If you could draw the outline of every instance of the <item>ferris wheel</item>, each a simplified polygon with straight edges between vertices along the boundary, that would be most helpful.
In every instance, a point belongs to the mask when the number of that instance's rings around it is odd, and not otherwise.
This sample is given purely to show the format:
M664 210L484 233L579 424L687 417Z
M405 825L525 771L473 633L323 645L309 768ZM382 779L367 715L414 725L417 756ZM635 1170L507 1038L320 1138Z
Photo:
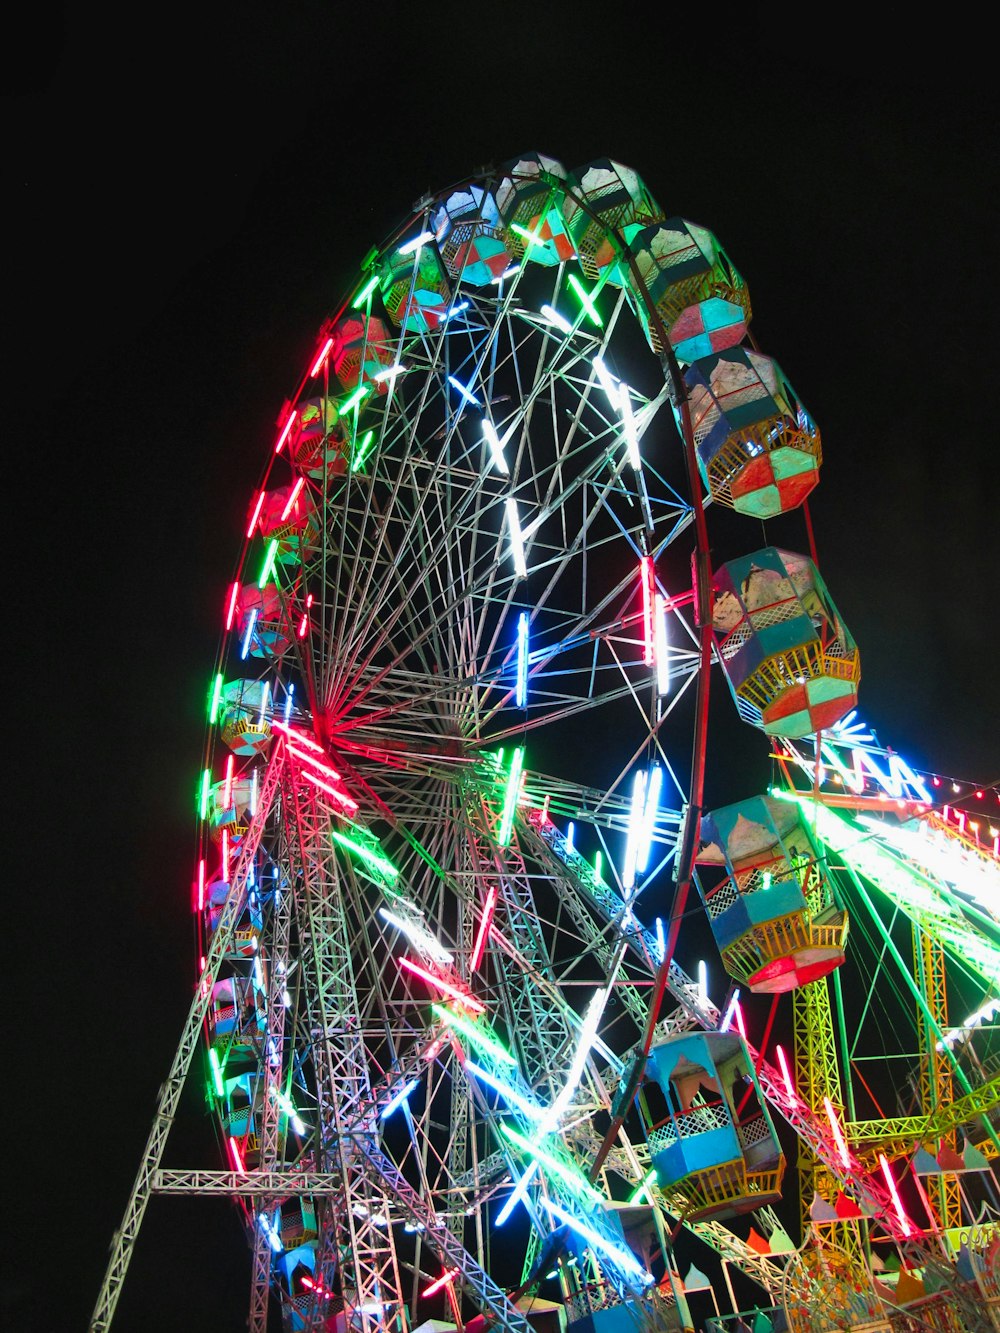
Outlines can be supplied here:
M194 904L201 942L198 986L91 1326L108 1328L147 1201L153 1192L219 1193L237 1198L251 1247L250 1329L411 1329L441 1311L456 1327L530 1329L557 1307L573 1329L693 1327L668 1236L682 1222L725 1250L719 1223L777 1202L787 1163L771 1112L776 1109L816 1160L895 1226L887 1187L840 1153L833 1124L746 1038L732 992L717 1004L677 960L685 913L704 904L729 974L754 993L777 996L826 976L844 961L850 922L816 843L795 809L764 796L710 815L702 806L709 682L723 672L741 720L789 743L835 726L856 704L859 653L810 555L769 546L710 568L706 509L715 503L762 520L799 507L819 478L820 433L778 364L752 344L748 289L717 239L700 224L665 215L634 170L605 160L572 172L546 156L529 154L427 197L365 259L278 417L264 469L250 492L238 574L224 596L221 650L208 693L208 739L199 789ZM181 1087L201 1064L227 1162L220 1172L163 1172L159 1162Z

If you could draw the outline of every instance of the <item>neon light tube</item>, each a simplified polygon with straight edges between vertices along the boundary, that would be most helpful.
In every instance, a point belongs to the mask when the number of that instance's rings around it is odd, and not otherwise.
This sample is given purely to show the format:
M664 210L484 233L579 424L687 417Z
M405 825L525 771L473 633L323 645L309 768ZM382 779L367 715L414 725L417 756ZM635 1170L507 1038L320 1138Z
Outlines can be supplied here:
M463 300L457 305L448 310L443 317L443 322L447 322L456 316L462 313L469 308L469 300Z
M205 769L202 775L199 802L199 817L203 820L207 817L207 813L211 773L211 769Z
M535 1143L527 1139L505 1122L500 1122L499 1127L502 1133L543 1167L547 1168L576 1194L589 1202L599 1205L603 1202L602 1196L597 1193L577 1169L561 1161Z
M225 628L228 632L232 627L234 618L239 587L239 583L235 581L231 588L226 616Z
M507 279L514 276L520 269L520 264L512 264L502 273L497 277L491 279L491 285L499 286Z
M374 290L378 283L378 279L377 275L373 275L364 285L359 292L352 303L352 309L359 309L367 300Z
M564 333L569 334L573 334L573 325L550 305L546 303L540 306L540 312L550 324L554 326Z
M399 247L397 251L398 255L405 256L418 250L426 243L434 239L434 233L430 231L424 231L414 238L412 238Z
M651 1285L654 1279L638 1262L630 1252L614 1245L555 1203L543 1197L539 1200L552 1215L572 1228L593 1248L602 1252L621 1268L634 1274L646 1285Z
M330 832L333 840L368 863L372 868L379 871L392 881L398 877L398 870L385 858L377 854L370 848L354 841L337 830L333 828Z
M258 582L258 587L261 591L265 588L273 568L278 547L278 539L274 538L269 542L265 557Z
M305 477L300 477L295 483L280 517L279 521L284 522L288 519L299 495L304 485Z
M575 274L569 274L568 279L568 284L580 301L587 316L596 327L603 327L603 322L595 305L591 294L587 292Z
M374 429L370 429L362 438L353 454L351 462L351 472L357 472L366 460L370 451L375 437L375 433Z
M394 1095L380 1113L380 1119L384 1121L407 1100L410 1094L418 1085L420 1079L412 1078Z
M246 1174L246 1169L239 1148L235 1139L229 1135L228 1142L231 1154L235 1164L236 1169L239 1174Z
M699 960L698 965L698 979L697 983L699 1000L704 1005L708 1003L707 971L707 966L704 960Z
M776 1045L775 1050L785 1086L789 1096L794 1098L796 1095L794 1084L791 1077L785 1053L783 1049L780 1045Z
M350 411L358 407L363 400L368 396L371 391L367 385L359 384L355 390L349 396L339 407L339 411L341 415L345 415Z
M223 1098L225 1094L225 1089L220 1065L217 1053L213 1047L209 1047L208 1054L210 1067L212 1078L218 1097Z
M538 1166L538 1162L531 1160L504 1206L495 1219L495 1226L503 1226L508 1219L517 1203L525 1197L528 1185Z
M279 1254L284 1249L279 1235L275 1231L265 1213L261 1212L258 1218L260 1228L269 1242L273 1251Z
M198 911L203 910L205 898L205 861L201 858L198 865Z
M316 741L286 723L273 722L273 726L294 741L310 750L324 757L326 753L323 747ZM294 684L290 689L290 693L294 691Z
M515 697L515 703L518 708L525 708L527 700L529 641L529 619L527 613L523 612L519 615L517 635L517 675Z
M258 718L258 729L262 729L265 722L265 713L269 700L270 686L268 680L263 683L262 698Z
M454 376L449 374L447 378L449 382L471 406L480 408L482 405L472 392Z
M409 367L401 363L397 363L378 372L373 378L375 383L381 383L394 380L400 374L407 373Z
M594 879L597 884L603 884L603 856L601 851L597 850L595 853L594 867L593 871Z
M719 1028L720 1033L729 1031L737 1010L740 993L739 988L735 988L731 997L728 1003ZM662 929L662 922L658 922L658 927Z
M503 443L500 439L492 422L484 419L482 423L483 436L490 449L494 465L501 474L509 475L509 468L503 450Z
M228 883L229 881L229 866L230 854L229 847L228 830L223 829L221 840L221 865L223 880Z
M408 922L385 909L380 907L379 914L385 921L406 936L413 945L441 964L450 965L454 962L453 954L441 945L429 932L416 922Z
M571 820L568 826L564 841L565 845L565 852L568 854L573 852L574 848L575 825Z
M294 691L294 684L290 684L287 689L284 708L283 719L285 725L287 728L288 721L293 703ZM272 720L272 726L276 725Z
M330 778L335 780L341 778L341 774L329 766L320 762L311 752L301 749L290 739L287 747L290 753L307 763L311 764L312 768Z
M297 409L293 409L290 413L288 417L275 447L275 454L280 453L290 433L294 423L298 415Z
M743 1039L747 1040L747 1035L744 1018L738 999L734 1004L733 1009L733 1016L738 1030Z
M398 965L420 977L436 988L450 995L465 1007L471 1009L475 1012L485 1012L485 1006L469 994L404 957L398 960Z
M514 565L516 576L523 579L527 576L527 570L523 536L519 521L516 501L512 498L507 498L505 504L510 540L511 554Z
M246 535L248 539L252 537L262 508L265 496L263 488L258 495L247 530Z
M251 817L256 816L259 791L259 777L257 767L252 770L250 804L249 808Z
M630 1204L637 1203L648 1190L650 1185L656 1183L657 1174L656 1169L652 1168L648 1172L637 1188L630 1197L628 1201Z
M618 382L612 377L607 369L602 357L594 357L592 362L598 381L612 405L617 409L619 405L619 393Z
M310 771L303 769L300 776L305 779L352 812L357 811L358 803L344 793L328 785Z
M308 374L308 378L314 378L322 368L328 357L333 345L333 339L331 335L327 340L319 353Z
M505 792L501 818L498 835L498 844L504 848L510 844L516 807L521 783L524 747L520 746L516 748L512 756Z
M476 971L482 960L498 895L498 888L494 884L488 891L484 906L479 929L470 961L470 971Z
M657 684L657 694L661 698L669 693L670 685L670 670L669 649L667 633L667 618L665 598L657 592L654 597L654 615L653 654L656 668Z
M223 680L223 675L221 672L216 675L211 696L209 710L209 723L214 724L217 718L219 702L220 703Z
M248 654L252 640L253 633L258 613L257 607L251 610L244 639L241 650L241 659L245 660Z
M625 889L630 890L634 887L639 846L642 830L645 801L645 789L646 777L645 772L640 770L635 774L627 831L625 857L622 875L622 884Z
M228 811L232 803L232 791L234 764L235 756L231 753L227 759L223 798L223 810Z
M661 963L665 956L665 930L662 918L655 918L655 933L656 937L659 960ZM720 1030L727 1030L724 1027Z
M640 471L642 464L638 438L632 407L629 387L623 382L620 387L619 398L619 406L627 447L629 463L635 472Z
M427 1287L420 1293L422 1297L429 1297L446 1285L454 1280L461 1270L457 1267L447 1271L438 1279Z
M541 1119L545 1114L544 1108L535 1103L529 1101L494 1075L471 1060L467 1059L465 1063L466 1070L493 1088L512 1106L519 1110L530 1119L537 1120Z
M906 1238L915 1233L915 1229L904 1211L897 1186L888 1163L883 1153L879 1153L879 1162L891 1195L896 1213Z
M836 1143L841 1161L844 1167L850 1170L852 1165L846 1142L833 1105L829 1097L823 1097L824 1105L833 1137Z
M574 1056L563 1087L551 1105L547 1109L539 1132L548 1133L555 1128L561 1115L568 1106L581 1080L587 1059L596 1041L598 1027L607 1001L608 988L598 988L589 1002L582 1021Z
M640 833L637 845L635 866L637 872L644 872L647 867L651 848L662 785L662 770L659 765L654 765L650 773L646 790Z
M510 223L510 230L523 239L529 245L533 246L546 244L545 239L530 231L518 223ZM543 221L540 225L544 225Z
M646 667L654 663L654 645L653 618L655 587L655 579L652 556L643 555L640 562L640 578L642 598L643 632L644 649L643 660Z
M464 1036L485 1053L499 1061L516 1067L518 1061L501 1044L483 1033L469 1020L436 1003L432 1003L432 1011L438 1019Z

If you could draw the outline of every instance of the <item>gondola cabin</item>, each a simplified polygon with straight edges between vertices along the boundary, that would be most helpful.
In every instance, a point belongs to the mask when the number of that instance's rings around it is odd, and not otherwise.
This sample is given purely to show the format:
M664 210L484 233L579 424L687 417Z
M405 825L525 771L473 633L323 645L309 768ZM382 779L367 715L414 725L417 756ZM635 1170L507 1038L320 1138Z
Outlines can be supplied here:
M223 685L221 693L221 735L223 742L238 756L251 756L266 750L272 738L270 692L264 681L236 680Z
M507 270L513 258L507 247L496 201L492 193L471 183L447 197L431 214L430 225L436 235L445 267L451 277L480 288L491 284Z
M513 257L546 267L554 266L572 259L575 254L574 243L566 228L561 206L564 193L561 183L567 179L566 169L557 161L534 152L504 164L495 192L498 211L506 231L506 243Z
M741 718L772 735L796 739L831 727L857 704L860 665L858 649L833 603L816 566L808 557L771 547L719 566L713 581L713 626L718 654Z
M820 432L775 360L742 345L700 357L684 372L699 468L714 500L748 516L765 519L797 508L817 484L821 459Z
M709 888L705 872L699 878L699 886L722 961L729 975L754 992L775 993L788 991L824 976L843 963L850 920L832 880L814 846L798 806L761 795L714 811L702 818L699 864L724 868L728 876Z
M635 310L654 352L663 352L662 326L681 366L737 345L745 338L751 315L750 297L744 281L710 231L677 216L645 227L634 225L624 229L631 261L625 285L634 288L636 274L656 312L653 319L645 298L634 299Z
M599 159L588 164L570 175L571 192L563 200L563 212L583 273L592 279L598 279L605 270L619 271L620 248L612 245L608 233L622 230L630 224L647 225L663 218L664 212L653 198L639 174L631 168L609 159Z
M758 1085L745 1041L735 1032L704 1032L672 1037L652 1048L647 1062L645 1083L640 1087L639 1100L647 1130L651 1166L656 1170L659 1189L687 1221L730 1218L778 1201L785 1160Z

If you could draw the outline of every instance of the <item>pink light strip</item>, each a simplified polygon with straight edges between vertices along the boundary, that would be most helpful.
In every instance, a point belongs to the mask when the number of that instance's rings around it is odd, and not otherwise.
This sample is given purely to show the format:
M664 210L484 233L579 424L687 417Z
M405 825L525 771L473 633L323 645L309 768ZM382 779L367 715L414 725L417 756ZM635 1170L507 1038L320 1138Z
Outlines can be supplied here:
M642 590L644 645L643 663L648 666L653 664L654 658L653 628L654 578L652 556L642 556L640 574Z
M740 1004L736 1000L733 1010L733 1016L735 1020L737 1028L744 1040L748 1039L747 1038L745 1023Z
M227 763L223 796L223 809L227 811L230 809L232 802L232 794L234 763L235 756L231 753L227 759Z
M346 808L353 811L358 810L358 803L344 793L331 787L307 770L301 770L301 776L308 781L335 799Z
M272 724L274 728L280 731L293 740L320 755L325 756L325 751L321 745L286 723L275 720Z
M453 985L404 957L398 960L399 965L419 976L434 987L450 995L465 1007L477 1012L485 1012L485 1006L480 1002Z
M275 454L280 453L283 446L287 438L298 415L297 409L293 409L290 413L275 447Z
M498 888L494 885L489 889L484 907L478 935L474 947L472 957L470 961L470 971L477 971L483 956L498 895Z
M229 1148L237 1171L241 1174L246 1174L246 1168L238 1146L234 1138L231 1135L228 1139Z
M296 501L304 485L305 477L301 477L296 481L279 521L283 522L287 520Z
M333 344L333 339L331 335L327 340L317 357L312 367L309 372L309 378L313 378L318 374L329 354Z
M775 1048L778 1061L786 1088L790 1096L795 1098L796 1094L795 1089L789 1070L784 1050L779 1044Z
M339 779L342 775L333 768L321 763L309 752L298 749L295 744L289 742L288 748L290 752L311 765L316 771L320 772L333 779Z
M236 604L239 588L239 582L234 582L231 589L226 618L225 627L227 631L231 629L234 620Z
M852 1165L850 1155L835 1110L829 1097L824 1097L824 1105L833 1136L836 1142L841 1161L845 1168L850 1169Z
M914 1233L915 1229L903 1209L897 1186L888 1163L884 1154L879 1153L879 1159L882 1170L891 1195L896 1213L904 1232L904 1235L908 1237Z
M258 496L247 531L246 535L248 539L252 537L259 518L265 497L265 493L262 489Z
M428 1297L432 1295L454 1279L458 1274L460 1270L457 1268L453 1268L445 1273L438 1279L422 1291L421 1297Z
M200 859L198 869L198 911L204 910L205 888L205 860Z

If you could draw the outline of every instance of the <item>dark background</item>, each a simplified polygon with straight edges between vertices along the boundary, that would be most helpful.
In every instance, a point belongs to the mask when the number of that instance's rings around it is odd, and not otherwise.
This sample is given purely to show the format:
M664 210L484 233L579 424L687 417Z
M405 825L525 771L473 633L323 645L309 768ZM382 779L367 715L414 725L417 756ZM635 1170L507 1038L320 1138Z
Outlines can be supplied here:
M0 1292L0 1319L8 1329L66 1333L85 1327L191 996L195 963L189 900L205 697L244 518L280 413L325 317L355 279L359 262L424 192L533 148L575 167L607 155L637 168L664 207L713 229L750 285L757 344L780 362L823 432L825 462L812 506L822 573L862 652L862 716L916 767L984 785L1000 775L995 684L999 595L995 502L997 386L996 133L985 56L975 31L873 30L869 19L750 6L739 10L377 6L313 4L47 10L9 34L5 60L5 454L12 528L5 609L10 787L4 1098L8 1243ZM236 1220L227 1204L159 1200L149 1211L115 1323L123 1332L243 1329L249 1268ZM709 801L741 800L767 778L765 738L735 722L721 677L715 687ZM199 1088L187 1092L171 1161L216 1163Z

